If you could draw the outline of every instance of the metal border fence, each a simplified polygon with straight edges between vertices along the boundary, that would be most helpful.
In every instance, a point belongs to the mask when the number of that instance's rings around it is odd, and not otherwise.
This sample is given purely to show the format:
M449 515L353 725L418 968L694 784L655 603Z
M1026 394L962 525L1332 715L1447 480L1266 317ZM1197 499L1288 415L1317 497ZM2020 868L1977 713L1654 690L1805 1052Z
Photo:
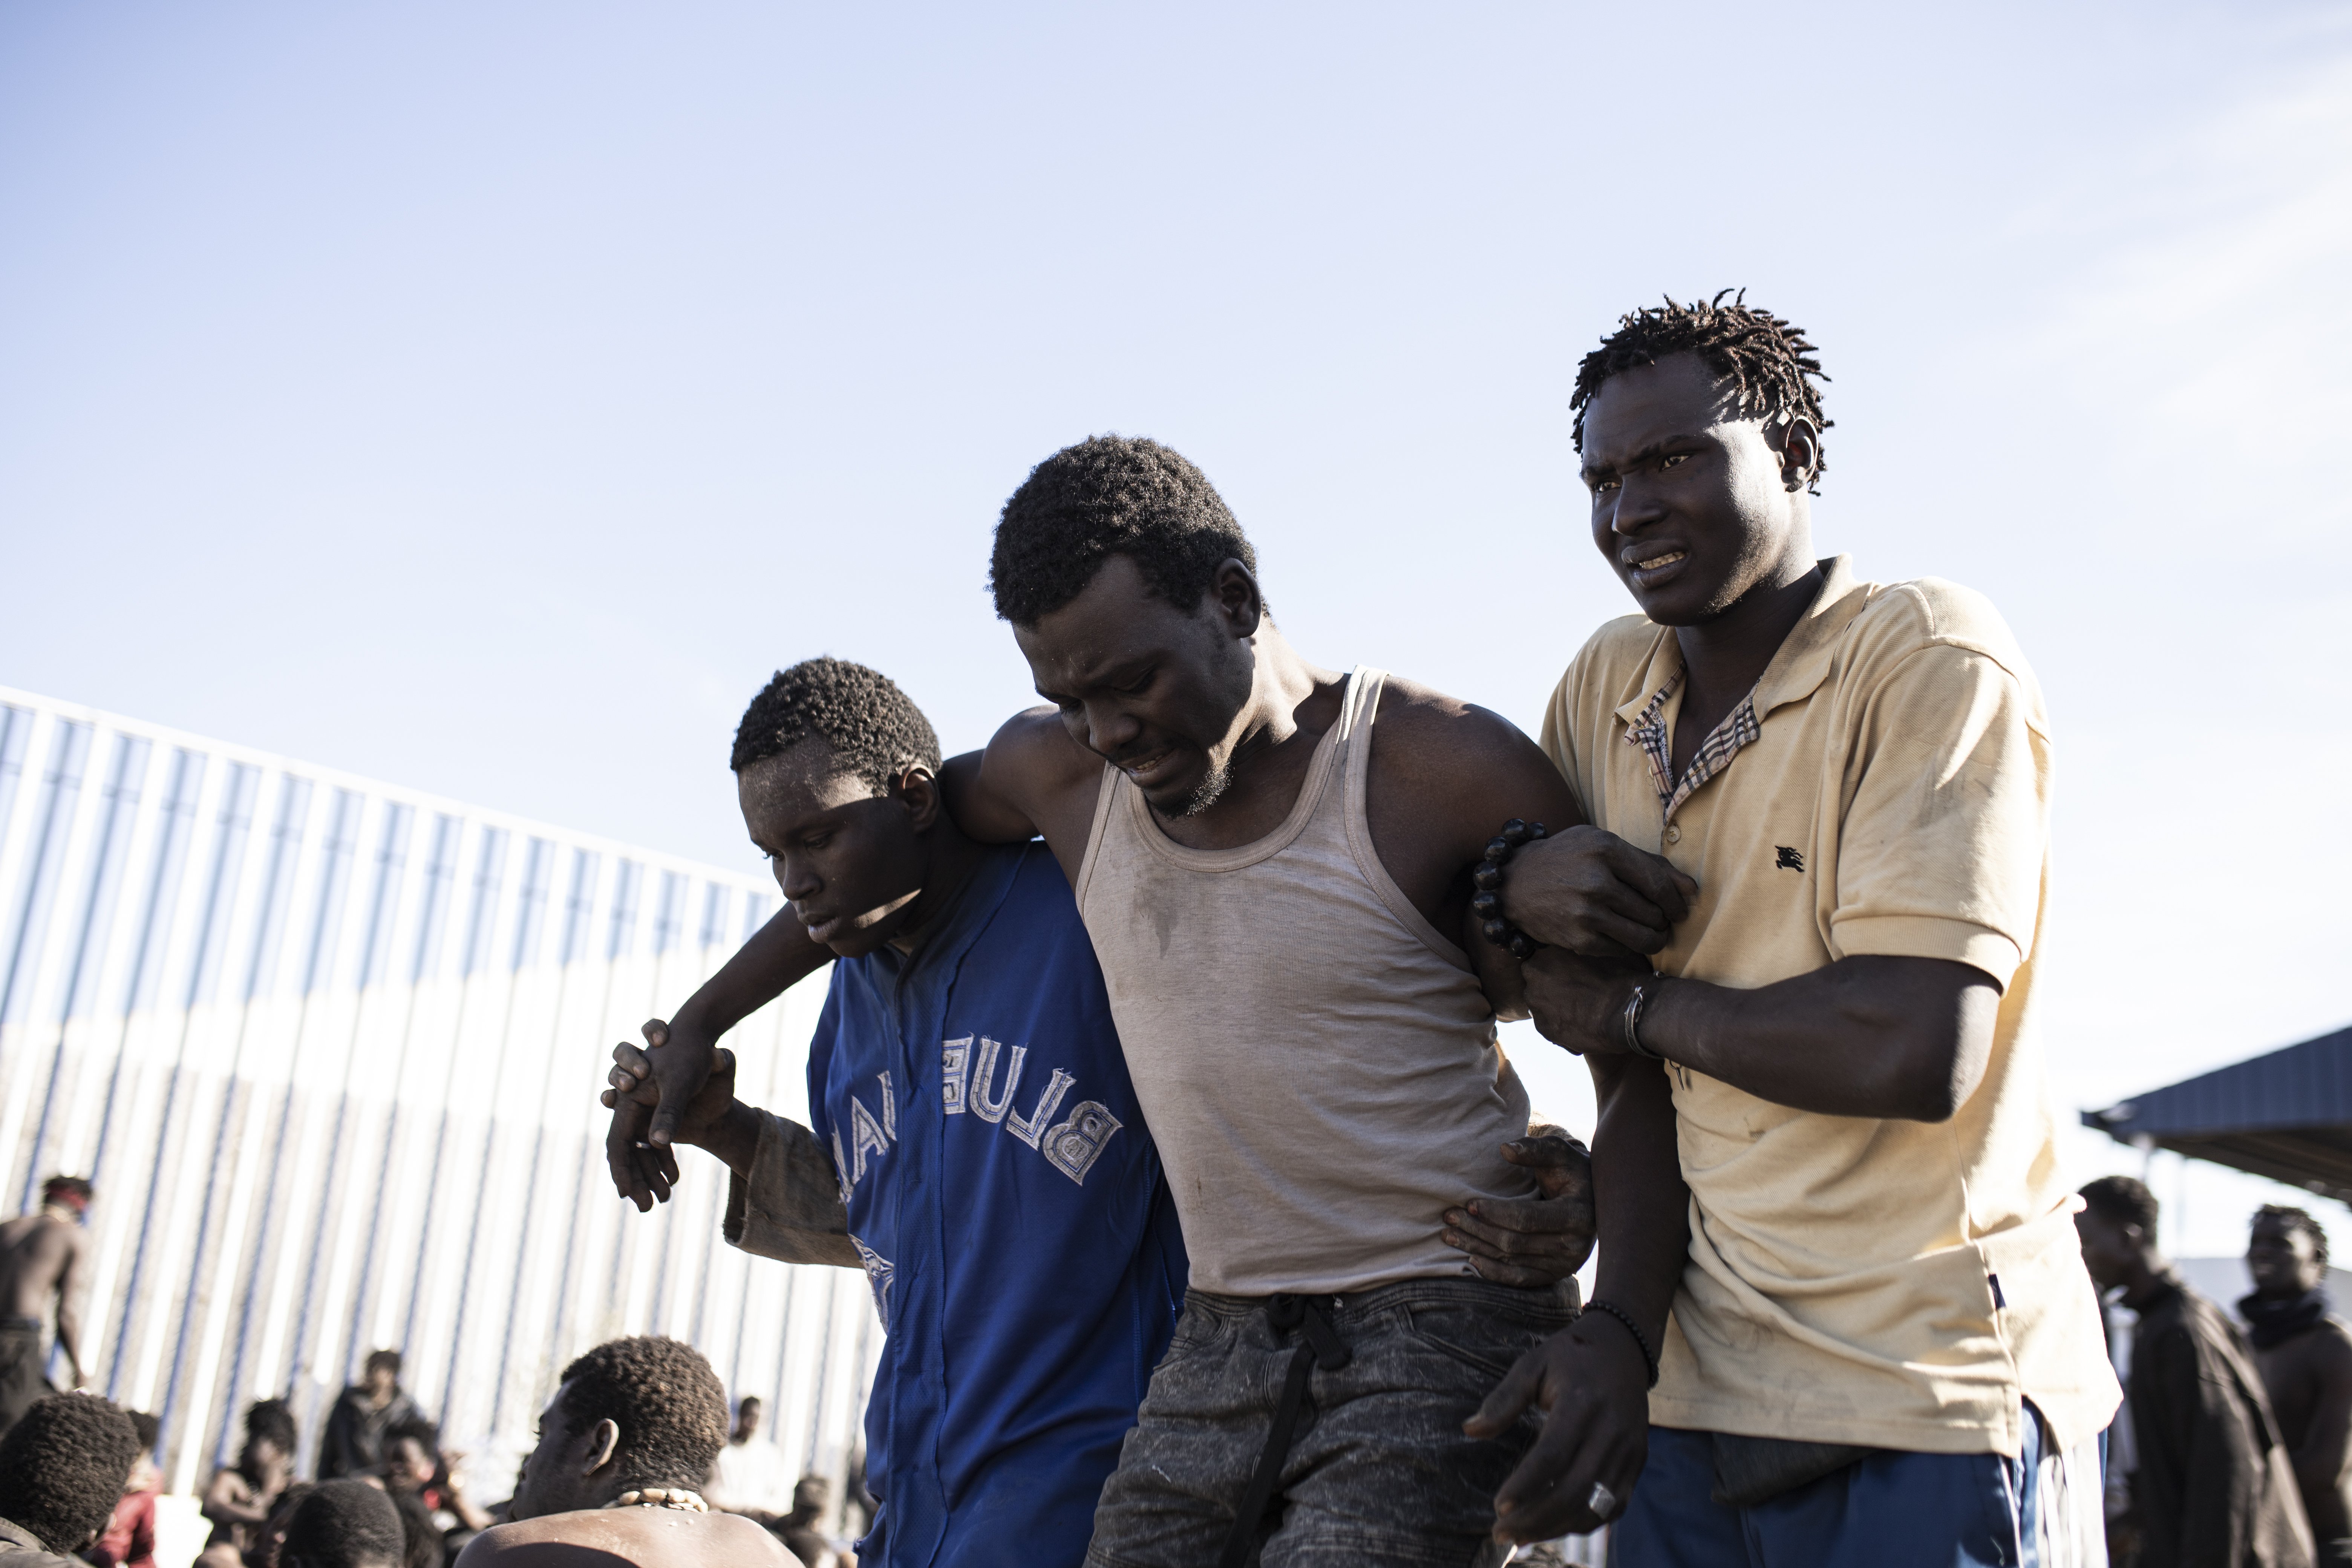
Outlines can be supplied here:
M718 1237L724 1173L693 1153L674 1203L641 1217L610 1190L594 1096L611 1043L684 997L778 906L772 883L0 687L0 1198L28 1208L50 1173L89 1175L98 1187L83 1351L93 1389L163 1417L167 1484L184 1491L235 1453L247 1401L287 1395L302 1427L305 1474L329 1404L373 1347L401 1349L406 1384L456 1446L506 1459L527 1447L539 1409L569 1357L618 1333L667 1332L701 1347L734 1394L760 1394L786 1473L845 1474L879 1342L863 1277L745 1258ZM803 1050L822 987L803 984L738 1030L745 1098L804 1116Z

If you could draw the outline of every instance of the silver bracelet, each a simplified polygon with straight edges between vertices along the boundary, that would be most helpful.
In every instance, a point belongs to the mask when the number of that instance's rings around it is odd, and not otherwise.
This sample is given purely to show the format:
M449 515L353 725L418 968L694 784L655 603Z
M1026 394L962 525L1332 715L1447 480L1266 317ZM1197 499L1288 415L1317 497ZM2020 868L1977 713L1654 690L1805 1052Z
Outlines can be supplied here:
M1646 1000L1646 985L1636 983L1621 1018L1622 1039L1627 1049L1637 1057L1654 1061L1664 1061L1664 1057L1643 1045L1639 1032L1639 1023Z

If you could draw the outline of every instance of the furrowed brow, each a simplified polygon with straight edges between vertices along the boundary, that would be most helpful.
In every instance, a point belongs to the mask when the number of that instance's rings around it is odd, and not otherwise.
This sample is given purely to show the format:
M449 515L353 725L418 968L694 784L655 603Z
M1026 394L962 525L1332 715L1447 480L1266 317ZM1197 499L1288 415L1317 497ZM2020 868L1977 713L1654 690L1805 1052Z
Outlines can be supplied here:
M1146 652L1130 656L1122 661L1089 667L1077 673L1071 684L1080 689L1108 686L1118 687L1130 683L1156 661L1157 655ZM1056 703L1076 699L1049 691L1044 686L1033 684L1033 689L1045 701Z

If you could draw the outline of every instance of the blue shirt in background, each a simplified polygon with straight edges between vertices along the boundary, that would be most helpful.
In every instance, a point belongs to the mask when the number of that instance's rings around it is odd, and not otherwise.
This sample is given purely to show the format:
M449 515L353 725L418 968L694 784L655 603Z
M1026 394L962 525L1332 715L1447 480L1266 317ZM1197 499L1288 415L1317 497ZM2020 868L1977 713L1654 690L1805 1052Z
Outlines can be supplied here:
M866 1415L867 1486L883 1506L859 1556L897 1568L1043 1568L1082 1562L1097 1499L1181 1310L1188 1267L1172 1201L1129 1083L1099 969L1063 872L1043 844L990 847L951 905L933 919L912 956L891 948L836 963L808 1062L813 1129L833 1150L849 1223L887 1333Z

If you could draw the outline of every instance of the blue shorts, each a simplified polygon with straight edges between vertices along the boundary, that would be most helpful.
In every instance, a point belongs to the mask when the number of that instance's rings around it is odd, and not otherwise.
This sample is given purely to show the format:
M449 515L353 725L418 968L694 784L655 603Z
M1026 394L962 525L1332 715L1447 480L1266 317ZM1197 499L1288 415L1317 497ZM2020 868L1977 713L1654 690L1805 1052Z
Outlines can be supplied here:
M2051 1483L2060 1456L2046 1454L2042 1424L2029 1404L2019 1458L1885 1451L1762 1503L1738 1509L1712 1502L1713 1442L1708 1433L1651 1426L1647 1460L1625 1512L1612 1527L1610 1559L1615 1568L2069 1568L2044 1556L2081 1563L2087 1553L2038 1544L2078 1541L2105 1560L2097 1474ZM2087 1507L2093 1514L2079 1520L2041 1518L2052 1502L2067 1514ZM2097 1449L2085 1444L2089 1464L2097 1464Z

